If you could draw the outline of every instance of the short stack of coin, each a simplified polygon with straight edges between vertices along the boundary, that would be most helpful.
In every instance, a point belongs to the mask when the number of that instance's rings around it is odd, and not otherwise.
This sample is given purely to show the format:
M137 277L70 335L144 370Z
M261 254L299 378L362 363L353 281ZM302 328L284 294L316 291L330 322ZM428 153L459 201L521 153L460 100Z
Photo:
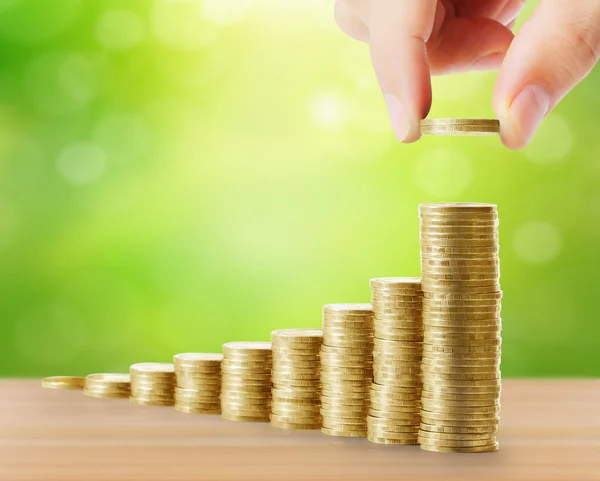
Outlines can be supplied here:
M177 384L175 390L175 409L182 412L197 414L221 414L220 402L221 380L221 363L223 355L219 353L183 353L174 356L174 364Z
M101 374L89 374L86 378L83 394L87 396L101 398L129 398L131 391L130 374L118 373L103 373Z
M272 331L272 343L273 359L272 382L271 426L290 429L321 429L320 400L320 350L323 338L322 330L312 329L284 329Z
M420 442L422 449L445 452L486 452L498 450L496 435L500 408L501 302L497 207L489 204L426 204L420 206L421 236L424 339L423 352L423 382Z
M422 381L421 372L422 343L423 339L422 306L423 295L420 278L375 278L370 281L372 296L371 302L374 313L374 348L373 357L374 381L371 387L371 402L368 419L368 439L373 442L383 444L417 444L420 418Z
M169 363L139 363L130 366L131 384L131 392L130 401L138 404L152 406L174 406L174 390L176 382L174 365Z
M78 376L51 376L43 379L41 384L43 388L47 389L66 390L80 390L84 389L85 385L85 378Z
M322 432L328 435L340 436L367 437L367 418L370 401L370 388L373 378L373 311L370 304L330 304L323 307L323 344L321 348L321 398Z
M240 421L269 422L271 409L271 388L272 350L270 342L231 342L223 345L221 400L222 417L227 420Z

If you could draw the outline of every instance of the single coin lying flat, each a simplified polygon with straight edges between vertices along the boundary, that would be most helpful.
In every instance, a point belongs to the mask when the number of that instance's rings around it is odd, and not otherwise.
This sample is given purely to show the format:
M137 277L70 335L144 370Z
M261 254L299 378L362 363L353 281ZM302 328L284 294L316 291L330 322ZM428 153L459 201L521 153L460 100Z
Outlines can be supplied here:
M500 125L498 119L479 119L457 118L433 118L421 120L421 133L425 135L468 136L478 136L493 135L499 133Z
M76 376L56 376L52 377L49 377L42 380L42 387L50 389L75 390L82 390L85 385L85 378Z

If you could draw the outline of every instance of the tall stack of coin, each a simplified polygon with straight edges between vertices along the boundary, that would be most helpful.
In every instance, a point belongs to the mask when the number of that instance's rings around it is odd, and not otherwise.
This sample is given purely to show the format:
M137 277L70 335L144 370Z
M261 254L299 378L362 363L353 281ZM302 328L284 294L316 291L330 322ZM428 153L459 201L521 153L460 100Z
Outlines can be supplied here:
M321 398L322 432L328 435L362 437L367 435L367 417L370 400L369 390L373 379L373 311L370 304L332 304L323 306L323 344L321 348L321 383L322 387Z
M175 409L181 412L199 414L221 414L220 400L221 382L221 363L223 355L219 353L185 353L174 355L174 364L177 384L175 390Z
M83 394L91 397L104 398L129 398L131 391L130 374L112 373L104 373L102 374L89 374L86 378Z
M272 351L270 342L231 342L223 345L221 400L222 417L227 420L242 421L268 422L270 418L271 406L271 385Z
M290 429L321 429L320 400L320 352L323 336L322 330L310 329L284 329L272 331L272 343L273 359L272 382L271 426Z
M370 281L372 292L372 303L374 314L374 350L373 355L374 381L371 387L371 402L368 419L368 439L373 442L384 444L417 444L420 418L422 381L421 372L422 343L423 339L422 306L423 297L420 278L375 278Z
M169 363L139 363L130 366L131 392L130 401L139 404L153 406L174 406L174 390L176 382L174 365Z
M424 450L448 452L487 452L497 450L496 434L499 417L501 333L501 292L499 282L498 216L496 206L488 204L443 204L420 205L421 235L424 340L422 369L423 373L422 408L419 441Z

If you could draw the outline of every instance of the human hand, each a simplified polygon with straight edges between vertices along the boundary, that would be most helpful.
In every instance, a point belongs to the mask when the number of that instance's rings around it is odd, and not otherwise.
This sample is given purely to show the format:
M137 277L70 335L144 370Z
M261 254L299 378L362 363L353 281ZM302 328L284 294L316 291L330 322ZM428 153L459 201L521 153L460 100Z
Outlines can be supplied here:
M513 41L512 26L524 5L524 0L336 0L335 17L340 28L351 37L369 43L373 66L386 102L393 129L399 141L412 142L420 137L420 119L427 117L431 104L431 76L473 70L500 70L493 96L494 111L501 124L501 139L508 148L519 149L526 145L545 116L569 91L591 71L600 54L600 0L542 0Z

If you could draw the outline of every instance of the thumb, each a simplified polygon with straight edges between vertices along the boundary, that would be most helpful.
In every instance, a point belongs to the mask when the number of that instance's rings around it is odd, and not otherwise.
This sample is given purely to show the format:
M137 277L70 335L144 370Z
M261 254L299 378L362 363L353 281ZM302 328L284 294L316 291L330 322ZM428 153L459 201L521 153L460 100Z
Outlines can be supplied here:
M387 104L389 116L396 136L399 141L411 142L418 139L420 135L419 121L427 115L431 102L431 82L426 43L432 31L435 17L437 0L372 0L370 22L370 47L372 63L381 89Z
M585 78L597 62L600 51L600 2L583 0L567 2L560 0L542 0L531 17L520 30L508 51L496 83L494 94L494 110L501 123L501 137L504 144L511 149L520 149L526 145L545 116L575 85Z

